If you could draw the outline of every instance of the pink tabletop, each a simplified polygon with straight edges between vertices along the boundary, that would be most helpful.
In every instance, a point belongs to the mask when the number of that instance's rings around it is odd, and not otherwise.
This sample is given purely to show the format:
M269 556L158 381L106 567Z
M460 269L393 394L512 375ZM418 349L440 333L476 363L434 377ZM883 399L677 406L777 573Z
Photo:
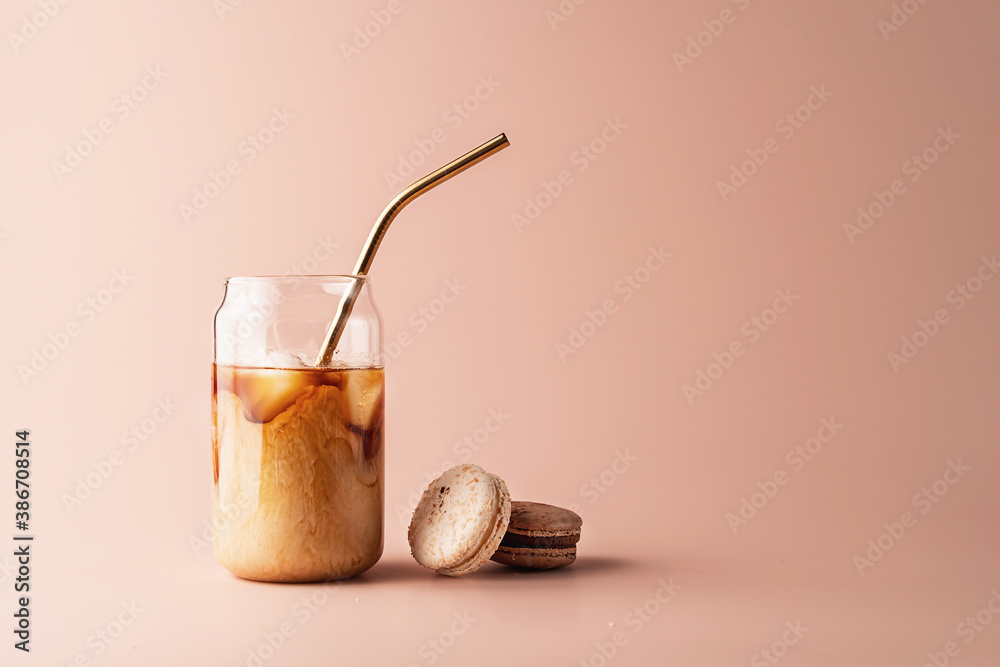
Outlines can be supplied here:
M6 365L0 389L0 415L10 449L0 462L0 615L6 619L0 665L606 665L994 666L1000 664L1000 381L1000 227L997 223L1000 4L986 2L693 0L685 3L548 1L516 3L373 0L362 3L11 0L0 11L7 51L0 58L0 292ZM213 317L227 276L350 272L378 212L406 183L504 130L512 146L412 204L395 222L371 270L374 295L382 314L387 385L385 555L367 574L339 584L277 585L239 581L215 563L210 550L210 375ZM559 572L521 573L493 563L460 580L422 570L407 553L406 526L420 492L442 469L473 461L505 479L513 497L572 507L585 519L577 563ZM24 531L16 526L16 431L30 430L30 495ZM31 652L14 647L24 619Z

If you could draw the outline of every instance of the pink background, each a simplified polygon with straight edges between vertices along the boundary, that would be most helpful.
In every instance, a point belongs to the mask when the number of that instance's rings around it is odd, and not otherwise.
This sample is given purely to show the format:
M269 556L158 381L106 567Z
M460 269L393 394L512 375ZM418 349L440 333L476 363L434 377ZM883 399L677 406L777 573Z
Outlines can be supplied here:
M892 2L586 2L554 23L560 3L243 1L221 15L211 2L72 2L8 0L1 11L0 267L6 359L0 397L4 429L32 431L32 653L12 649L13 548L0 547L1 664L173 665L434 664L927 665L996 665L1000 647L1000 561L998 465L1000 283L984 261L1000 254L996 207L1000 4L902 1ZM388 362L386 553L375 569L341 586L275 586L242 582L221 569L200 541L210 519L209 380L213 319L227 275L349 272L378 212L402 185L504 130L512 146L411 205L395 222L371 270L388 343L402 341ZM577 507L585 520L579 561L564 571L523 575L493 564L460 581L421 570L408 555L404 529L416 493L443 467L466 459L504 477L514 497ZM0 541L13 545L13 453L0 457ZM239 170L189 222L181 212L230 160ZM70 173L53 167L103 123L112 128ZM292 115L257 153L240 144L267 127L276 109ZM65 502L96 468L112 469L78 505ZM422 163L392 188L385 177L404 160ZM794 452L819 434L828 441L807 461ZM51 355L37 375L21 377L36 351ZM438 299L450 279L462 290L443 310ZM735 191L719 192L734 170L750 173ZM860 206L881 215L853 234ZM781 289L794 299L783 313L768 311ZM492 409L508 415L493 434L484 430ZM650 247L671 255L649 272ZM867 567L869 540L888 548ZM902 364L903 336L921 346ZM911 162L927 150L926 172Z

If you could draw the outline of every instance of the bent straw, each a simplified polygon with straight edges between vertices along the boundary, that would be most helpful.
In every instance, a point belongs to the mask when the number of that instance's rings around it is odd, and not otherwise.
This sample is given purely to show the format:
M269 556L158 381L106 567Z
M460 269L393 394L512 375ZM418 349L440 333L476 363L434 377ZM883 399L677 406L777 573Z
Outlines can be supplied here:
M399 193L381 213L367 240L353 273L358 276L367 275L377 250L389 226L400 210L415 198L508 146L509 142L503 132L496 137L418 180ZM334 318L329 328L314 365L320 367L329 365L353 308L360 290L361 281L355 279L345 291L340 301Z

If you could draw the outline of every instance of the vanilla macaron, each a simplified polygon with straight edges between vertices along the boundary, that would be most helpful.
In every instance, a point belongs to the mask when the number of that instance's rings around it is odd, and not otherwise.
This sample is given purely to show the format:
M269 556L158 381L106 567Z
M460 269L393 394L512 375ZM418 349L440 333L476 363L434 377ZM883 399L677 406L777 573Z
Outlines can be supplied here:
M408 539L413 557L418 563L443 575L456 577L472 573L489 560L497 549L507 529L511 513L511 502L508 490L503 480L475 465L465 464L447 470L427 487L416 507L408 531Z

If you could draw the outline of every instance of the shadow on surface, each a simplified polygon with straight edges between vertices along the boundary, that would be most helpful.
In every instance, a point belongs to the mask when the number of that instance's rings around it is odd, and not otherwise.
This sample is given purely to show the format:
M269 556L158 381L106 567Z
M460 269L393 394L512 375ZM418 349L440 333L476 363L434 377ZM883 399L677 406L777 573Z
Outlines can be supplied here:
M522 577L537 580L552 578L573 577L584 577L599 574L605 574L629 569L636 564L626 559L602 557L586 557L577 559L572 565L548 570L535 570L527 568L516 568L492 562L488 562L474 574L479 578L496 579L508 579L512 577Z
M535 570L520 568L514 568L491 562L485 564L476 572L460 579L473 578L477 581L519 578L538 580L572 577L583 577L595 574L605 574L625 570L635 566L633 562L626 559L601 557L588 557L579 559L570 566L548 570ZM392 558L381 561L370 570L355 578L343 581L344 585L361 584L372 582L419 581L432 581L436 579L448 579L418 565L413 559Z
M565 581L569 578L583 578L621 572L641 567L640 563L626 559L596 556L580 558L570 566L548 570L535 570L524 568L514 568L489 561L473 574L458 578L444 577L422 567L410 558L398 557L384 558L369 570L355 577L337 581L304 583L298 584L262 582L242 579L225 572L224 578L264 586L326 586L363 587L371 584L409 582L416 583L423 582L439 584L445 581L474 581L483 582L496 580L513 581L531 581L534 585L546 581Z

